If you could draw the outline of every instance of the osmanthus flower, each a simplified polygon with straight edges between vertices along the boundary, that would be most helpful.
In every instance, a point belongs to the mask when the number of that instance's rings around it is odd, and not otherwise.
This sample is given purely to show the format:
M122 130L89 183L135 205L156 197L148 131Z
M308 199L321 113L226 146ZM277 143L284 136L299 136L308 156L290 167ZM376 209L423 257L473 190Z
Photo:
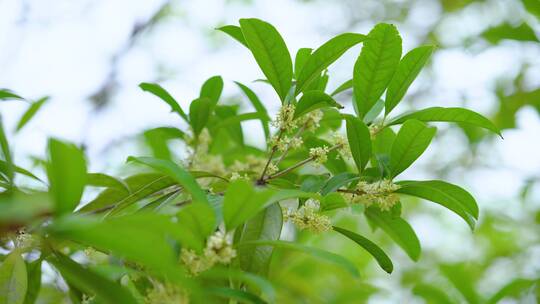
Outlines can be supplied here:
M221 264L228 265L236 256L236 251L232 246L232 236L219 230L209 237L208 237L205 249L203 251L202 255L197 254L194 250L182 248L180 258L190 274L195 276L217 264Z
M324 164L327 160L327 155L330 149L326 146L320 146L322 147L317 147L309 149L309 153L310 157L312 157L314 162L317 164Z
M294 115L295 109L294 105L290 104L286 104L281 107L277 115L275 120L272 121L272 125L277 128L281 130L289 130L294 129L297 125L297 121L294 120Z
M308 230L315 233L320 233L328 231L332 229L332 225L329 217L324 215L320 214L320 204L318 200L310 199L305 202L305 204L296 210L284 210L283 216L285 221L291 221L298 229L303 230Z
M190 302L188 293L183 289L177 285L170 284L153 281L153 287L147 294L144 300L146 304L160 304L169 303L182 304L186 304Z
M318 128L320 127L320 121L322 120L323 116L324 113L320 110L315 110L310 112L303 116L300 123L299 124L304 126L306 131L314 131Z
M393 193L400 188L400 186L387 179L382 180L371 183L364 181L359 182L356 187L357 194L351 193L346 194L352 203L361 203L367 206L377 205L383 211L390 210L395 204L399 202L399 195Z

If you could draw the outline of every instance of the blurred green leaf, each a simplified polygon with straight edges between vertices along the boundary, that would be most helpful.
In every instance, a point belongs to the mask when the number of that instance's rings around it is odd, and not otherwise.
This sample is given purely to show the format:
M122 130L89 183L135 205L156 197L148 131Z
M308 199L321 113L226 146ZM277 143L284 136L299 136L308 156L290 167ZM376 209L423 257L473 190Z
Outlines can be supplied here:
M178 128L170 127L159 127L144 131L143 135L146 142L149 146L152 151L153 156L157 158L172 160L171 152L169 148L168 143L170 140L177 139L183 140L186 139L186 134Z
M294 115L294 120L312 111L326 107L335 107L340 109L344 108L338 103L330 96L321 91L306 91L302 96L296 105Z
M27 271L27 290L26 295L24 300L24 304L32 304L36 302L41 287L42 273L41 266L42 268L42 262L41 258L40 258L32 262L27 263L26 267Z
M366 209L365 214L368 219L377 226L381 228L402 248L413 261L418 261L421 253L421 246L416 234L410 225L403 219L401 217L392 215L391 212L383 212L377 208L372 207Z
M223 80L221 76L214 76L206 80L202 86L200 92L200 98L206 97L206 98L210 99L212 106L212 107L216 105L217 104L222 93L223 87L224 85Z
M212 102L209 98L205 97L201 97L192 101L190 106L189 117L190 124L192 128L195 135L198 136L203 129L207 124L210 118L211 113L212 109Z
M347 137L351 153L359 173L362 173L370 158L372 150L370 132L367 126L359 119L351 116L346 119L346 125Z
M466 191L460 187L443 181L435 180L430 180L426 181L400 181L396 183L402 187L395 192L405 194L429 200L445 207L456 213L466 221L472 229L474 229L475 223L475 219L478 218L478 207L474 198Z
M112 304L124 303L127 304L137 304L137 302L130 293L119 284L83 267L72 260L68 257L57 253L46 260L54 265L68 283L73 285L87 293L96 295L98 299L105 303Z
M48 101L49 97L43 97L37 101L32 103L31 104L20 119L17 125L16 130L17 131L21 130L35 115L44 104Z
M243 45L249 48L247 44L241 29L239 26L231 25L227 25L216 29L227 34Z
M48 141L49 160L47 167L47 173L50 185L50 191L55 199L56 203L56 213L59 215L72 212L80 202L84 188L87 182L87 174L86 161L82 151L74 145L53 138Z
M321 202L321 211L328 211L336 209L344 208L349 207L349 205L345 200L341 194L336 192L332 192L324 196Z
M238 301L245 303L263 304L267 303L258 296L248 292L236 289L229 288L225 287L214 287L206 289L208 293L220 297Z
M261 114L264 119L265 120L261 119L261 124L262 124L266 139L269 139L270 134L270 130L268 125L268 121L270 121L270 118L264 105L260 100L256 94L248 87L239 82L235 82L240 88L243 92L248 98L255 109L257 113Z
M272 195L274 193L269 190L261 190L255 189L251 183L243 179L239 179L230 183L225 194L223 205L223 213L226 230L231 231L240 225L245 221L256 215L259 211L263 209L265 205Z
M540 19L540 1L538 0L521 0L521 1L524 5L527 11L531 14L535 16L539 19Z
M413 288L412 292L416 295L422 297L427 303L450 304L456 303L450 299L444 292L437 287L432 285L426 284L418 284Z
M389 83L385 101L385 116L389 114L394 107L397 106L406 93L411 84L416 78L431 55L434 49L434 46L421 46L409 51L401 60L395 73Z
M27 274L26 265L19 251L14 249L5 259L0 266L0 304L23 304L27 290Z
M453 122L462 123L479 127L492 131L502 137L500 131L490 120L475 112L464 108L454 108L432 107L410 113L404 114L392 120L388 124L388 126L404 123L408 120L415 119L424 122Z
M170 106L171 106L173 112L177 112L176 113L187 122L189 122L189 119L185 112L182 109L176 100L163 88L160 85L152 83L142 83L138 86L144 91L149 92L160 98Z
M334 226L333 228L334 230L350 239L359 245L366 250L369 254L373 256L382 269L388 273L391 273L393 270L393 265L391 260L381 248L377 245L371 241L364 237L352 231L341 228Z
M24 100L24 98L18 95L7 89L0 89L0 100L6 100L13 99Z
M333 38L326 42L317 49L313 53L307 60L299 74L296 87L296 95L304 91L309 84L327 68L340 57L350 48L366 39L366 35L351 33L344 33Z
M447 265L441 265L440 269L443 274L452 284L464 297L468 303L473 304L480 303L482 302L477 292L475 287L476 283L474 279L474 274L473 269L469 269L466 264L451 264Z
M250 19L240 19L240 26L245 39L259 66L268 80L274 88L283 103L292 84L293 68L290 54L283 39L277 30L270 24L261 20L252 18Z
M202 245L205 241L207 237L215 231L217 225L215 212L213 208L208 204L200 202L194 202L184 207L175 215L178 219L178 223L186 232L192 233L197 240L201 247L195 248L198 250L202 249Z
M484 38L492 44L497 44L504 40L514 40L523 42L526 41L535 42L539 42L534 30L526 23L522 23L516 26L512 24L508 23L504 23L497 26L489 28L482 33L482 37ZM540 1L538 4L540 5Z
M498 303L502 300L509 297L517 298L536 284L540 283L539 280L534 280L518 278L513 280L506 284L502 287L486 301L486 304L493 304Z
M12 154L6 134L3 125L3 120L0 115L0 146L5 163L5 166L3 166L2 170L6 175L11 186L12 184L15 170L12 158Z
M402 51L401 42L401 38L395 26L390 24L380 23L373 28L368 35L361 52L354 66L353 81L354 99L358 116L362 119L366 114L380 98L393 76L395 71L398 66Z
M87 185L98 187L114 188L124 192L129 193L130 191L129 187L126 182L120 179L106 174L100 173L87 173Z
M436 128L427 126L422 122L410 119L406 121L400 129L392 145L390 156L390 170L393 178L398 175L414 163L428 147L436 132Z

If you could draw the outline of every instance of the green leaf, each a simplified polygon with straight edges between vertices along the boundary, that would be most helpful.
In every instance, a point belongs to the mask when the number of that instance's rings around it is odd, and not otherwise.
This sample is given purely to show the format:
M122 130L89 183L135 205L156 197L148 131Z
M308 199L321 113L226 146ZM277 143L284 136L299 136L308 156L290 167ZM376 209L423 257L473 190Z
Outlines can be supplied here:
M521 294L530 289L536 282L536 284L540 283L539 280L532 280L519 278L513 280L506 284L501 288L486 301L487 304L494 304L499 303L502 299L510 297L518 298Z
M204 97L193 100L190 106L189 117L190 124L192 128L195 135L198 136L203 129L207 124L211 114L212 108L212 102L208 97Z
M208 203L208 201L205 193L200 187L194 177L187 171L171 161L157 159L149 157L129 157L128 161L133 161L142 164L146 165L169 176L178 182L187 191L191 194L194 201L198 201L204 203Z
M262 190L254 189L253 185L250 182L243 179L239 179L230 183L224 197L223 206L223 214L226 230L231 231L238 226L254 216L263 208L274 192L267 190Z
M360 174L363 171L369 160L370 159L372 150L370 132L367 126L359 119L355 117L349 116L346 120L347 137L352 156L355 163Z
M245 291L224 287L212 287L207 289L207 292L216 296L233 300L239 301L243 303L265 304L266 302L256 295Z
M171 127L158 127L146 130L145 130L143 134L145 141L148 145L152 151L152 155L157 158L166 159L171 160L172 158L170 149L168 143L169 141L174 139L185 140L187 135L182 131L177 128Z
M227 126L229 126L243 121L254 120L259 120L266 123L269 121L268 116L266 113L255 112L251 112L249 113L244 113L229 117L220 121L220 122L213 126L212 125L212 129L219 130Z
M521 0L521 1L525 7L526 10L531 14L535 16L540 20L540 0Z
M145 173L141 174L136 174L125 179L126 184L129 186L130 192L128 193L117 188L108 188L101 192L96 198L85 205L78 211L82 213L89 212L94 212L105 209L109 209L117 205L121 204L124 206L128 206L140 200L155 194L163 190L164 189L177 184L177 182L169 176L158 173Z
M24 98L18 95L7 89L0 89L0 100L6 100L13 99L24 100Z
M97 298L105 303L114 304L120 303L133 304L137 304L137 302L130 293L118 283L110 280L105 277L78 264L66 256L57 253L48 259L61 274L68 283L73 285L85 292L91 294L95 294Z
M214 232L217 225L215 211L210 204L199 202L194 202L182 208L176 215L177 216L179 225L182 226L184 231L192 233L202 247L202 245L207 237ZM203 249L201 247L197 249Z
M405 220L398 216L394 216L389 212L383 212L376 208L367 208L365 212L366 217L373 223L384 230L407 254L413 261L418 261L421 251L421 246L417 236L413 229Z
M124 191L125 193L129 193L130 191L129 187L126 182L120 179L106 174L100 173L87 173L87 185L98 187L114 188L120 191Z
M227 34L246 47L249 48L245 40L244 36L240 27L239 26L231 25L227 25L216 29Z
M294 120L312 111L326 107L335 107L340 109L344 108L338 103L330 96L321 91L306 91L302 96L296 105L294 115Z
M449 209L457 214L465 220L473 230L479 212L478 207L474 197L465 190L460 187L443 181L435 180L429 180L427 181L401 181L396 183L402 187L395 192L405 194L425 199L441 205Z
M326 42L316 50L313 53L308 59L301 71L297 81L296 90L296 95L305 90L309 86L311 82L319 76L323 70L327 68L340 57L350 48L366 39L365 35L353 33L344 33L333 38Z
M275 296L275 290L270 281L261 276L246 272L239 269L228 267L227 268L218 266L214 266L213 268L206 271L200 274L200 277L204 279L206 278L224 280L232 280L241 283L249 288L248 290L259 291L264 294L270 303L275 303L276 294Z
M333 229L338 232L355 242L363 248L374 257L382 269L388 273L391 273L393 270L393 265L391 260L381 248L366 238L358 234L348 230L334 226Z
M253 241L241 243L237 245L238 247L249 246L269 246L302 252L309 255L314 257L331 263L339 266L351 274L355 277L360 277L356 266L347 259L339 255L314 247L307 246L293 242L283 241L278 240L276 241L258 240L260 241Z
M384 108L385 104L384 100L380 99L374 104L374 105L366 114L363 119L364 124L369 124L373 122L380 114Z
M398 66L401 55L401 38L395 26L382 23L377 25L372 29L363 45L362 50L354 66L353 80L354 100L359 117L363 117L380 98L393 76L395 71Z
M353 79L349 79L336 88L336 89L329 95L334 96L340 93L350 89L353 87Z
M416 295L423 298L427 303L448 304L452 304L456 301L452 301L444 292L437 287L432 285L424 284L418 284L413 288L412 292Z
M172 272L176 269L177 259L172 247L166 238L170 236L183 241L185 232L169 218L163 215L148 213L137 213L132 215L116 217L110 217L105 220L100 220L94 217L82 216L68 216L57 220L48 227L48 231L54 238L70 240L108 252L131 261L140 263L159 275L165 275Z
M43 97L37 101L32 103L20 119L17 125L16 130L17 131L21 130L35 115L43 105L44 103L48 101L49 97Z
M72 144L60 141L56 139L49 139L48 145L49 157L49 161L47 165L47 173L50 185L50 191L55 199L56 203L56 213L59 215L72 212L80 202L87 180L86 163L83 153L79 148Z
M476 290L474 280L474 272L469 269L468 265L462 264L450 264L448 265L441 265L440 269L443 274L452 284L464 297L467 303L474 304L480 303L481 301L480 297Z
M292 83L293 69L290 54L283 39L277 30L270 24L264 21L257 19L240 19L240 26L245 39L259 66L268 80L274 88L282 101L284 101L288 93Z
M269 124L268 126L268 121L270 121L270 118L265 107L256 94L248 87L239 82L235 82L240 88L249 100L255 109L257 113L261 114L264 119L265 120L261 119L261 124L262 124L266 139L269 139L270 133Z
M244 242L260 240L267 240L274 241L279 239L283 223L281 207L277 204L272 204L258 213L256 216L248 221L243 225L239 242ZM272 250L272 246L258 246L253 248L243 247L238 248L238 255L240 263L240 267L245 271L266 276L268 272Z
M345 172L343 172L336 175L334 175L326 181L326 182L320 191L322 195L326 195L329 193L333 192L342 187L349 184L354 181L358 180L360 177L356 174Z
M26 267L27 271L27 290L24 302L24 304L31 304L35 303L39 293L41 286L42 273L41 269L42 265L42 259L38 259L32 262L27 263Z
M10 186L13 182L14 172L15 172L14 165L12 159L11 148L10 150L9 144L3 125L3 120L1 116L0 117L0 146L3 157L6 165L3 169L5 169L3 171L6 175L10 184Z
M27 290L27 274L26 265L19 251L14 249L5 259L0 266L0 304L23 304Z
M13 166L14 172L17 173L24 175L35 180L43 183L43 181L39 178L29 171L21 167L14 165ZM0 172L7 174L8 170L9 170L9 166L7 162L3 160L0 160Z
M214 76L207 79L203 85L202 85L199 98L207 97L206 98L210 99L213 108L218 102L222 92L224 84L221 76Z
M508 23L504 23L497 26L489 28L482 33L482 37L484 38L492 44L497 44L504 40L512 40L524 42L528 41L533 42L540 42L534 31L527 23L522 23L516 26L512 24Z
M434 50L434 46L421 46L408 52L401 60L395 73L388 86L385 103L385 116L389 114L394 107L399 103L406 93L411 84L415 80Z
M473 111L463 108L456 107L452 108L435 107L428 108L413 112L404 114L394 119L388 123L389 126L403 123L410 119L414 119L425 122L455 122L480 127L491 131L502 137L500 131L490 120L479 114Z
M314 49L308 48L300 48L297 52L295 57L294 64L294 72L295 78L298 78L302 69L310 56L313 50Z
M321 201L321 211L328 211L336 209L344 208L349 207L349 205L345 200L341 194L336 192L332 192L326 195L325 195Z
M436 127L428 127L423 123L417 120L407 120L400 129L395 139L391 149L390 160L390 170L393 178L398 175L414 163L428 147L436 132Z
M142 83L138 86L144 91L149 92L160 98L170 106L171 106L173 112L175 112L187 122L189 122L188 116L186 114L182 109L176 100L163 88L160 85L152 83Z

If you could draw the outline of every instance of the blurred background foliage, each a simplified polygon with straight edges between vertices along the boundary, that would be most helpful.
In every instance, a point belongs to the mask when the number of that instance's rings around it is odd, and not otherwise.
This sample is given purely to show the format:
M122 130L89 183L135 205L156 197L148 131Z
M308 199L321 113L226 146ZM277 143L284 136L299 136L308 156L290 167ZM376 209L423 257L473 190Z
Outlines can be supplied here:
M84 144L93 168L118 173L118 164L135 151L161 157L176 147L173 134L160 134L156 126L182 124L166 113L166 108L139 91L137 84L144 81L161 83L186 105L196 94L200 83L213 74L221 74L226 80L225 94L231 104L245 106L233 80L247 83L261 77L255 64L247 62L247 52L213 29L243 17L258 17L269 21L281 31L293 52L300 47L315 47L333 35L343 32L367 32L376 22L396 23L404 39L404 51L423 43L435 44L437 49L430 65L415 82L402 107L421 107L435 102L445 106L466 106L490 117L503 131L503 141L481 130L469 128L443 128L436 143L408 177L442 178L457 182L476 195L481 209L479 225L472 235L461 221L440 208L411 199L403 202L403 213L417 232L423 247L421 259L414 264L384 233L374 230L368 237L392 251L397 270L390 276L377 268L367 255L354 249L354 243L335 235L312 236L301 232L297 237L306 243L343 253L361 269L361 278L357 279L333 266L299 253L279 251L274 258L274 264L286 267L272 267L271 279L279 289L279 303L474 303L494 303L504 298L505 303L537 303L539 297L540 261L540 136L540 0L534 0L300 0L252 1L248 0L210 1L52 1L8 0L0 3L0 86L37 98L52 95L36 118L17 136L15 156L19 163L39 163L47 135L60 136ZM360 227L367 232L371 229L362 216L338 212L335 216L343 227ZM331 68L335 79L330 79L329 88L337 87L351 71L350 60L344 59ZM62 297L52 276L42 290L44 303L59 303ZM14 103L1 104L7 126L12 125L24 108ZM253 83L269 108L276 112L279 105L265 84ZM243 135L248 143L261 146L262 130ZM356 49L345 55L355 59L358 53Z

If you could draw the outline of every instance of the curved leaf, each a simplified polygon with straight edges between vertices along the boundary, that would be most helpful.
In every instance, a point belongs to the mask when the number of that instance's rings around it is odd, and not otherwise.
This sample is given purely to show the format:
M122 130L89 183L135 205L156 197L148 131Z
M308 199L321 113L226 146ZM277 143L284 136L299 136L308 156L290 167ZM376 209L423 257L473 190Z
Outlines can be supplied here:
M402 187L395 192L422 198L439 204L449 209L457 214L465 220L473 230L479 212L477 204L473 196L460 187L443 181L435 180L428 180L426 181L401 181L396 183Z
M358 234L348 230L334 226L333 229L338 232L350 239L359 245L366 250L369 254L373 256L382 269L388 273L391 273L393 270L393 265L391 260L381 248L371 241L364 237Z
M371 144L371 139L370 132L367 126L359 119L351 116L346 119L346 123L347 137L352 156L355 163L360 174L363 171L369 160L371 156L372 149Z
M138 86L144 91L149 92L160 98L170 106L171 106L173 112L175 112L187 122L189 122L189 119L185 112L182 109L176 100L163 88L159 85L154 83L142 83Z
M268 246L303 252L314 257L331 263L341 267L357 278L359 275L358 271L355 265L347 259L341 256L318 248L307 246L292 242L276 240L278 241L258 240L260 241L253 241L241 243L237 244L238 247L247 246L255 246L259 245Z
M201 88L199 97L201 98L205 97L209 99L210 99L212 106L215 106L218 102L222 92L224 84L221 76L213 76L204 82Z
M227 25L216 29L227 34L243 45L249 48L246 42L241 29L239 26L231 25Z
M330 96L321 91L312 90L304 93L296 105L294 115L294 120L314 110L326 107L335 107L340 109L344 108L338 103Z
M354 100L358 114L361 118L366 114L382 95L388 84L392 78L397 67L401 56L401 38L395 26L382 23L375 26L370 32L362 48L362 50L354 66L353 80Z
M24 98L18 95L7 89L0 89L0 100L6 100L13 99L24 100Z
M26 264L27 272L27 290L24 302L24 304L31 304L35 303L39 293L41 287L42 273L41 269L42 267L42 259L38 259L32 262Z
M5 259L0 266L0 304L23 304L27 290L27 274L26 265L19 251L14 249Z
M299 74L296 86L296 95L305 90L315 78L319 76L323 70L327 68L347 51L351 47L365 40L366 36L361 34L349 33L344 33L333 38L326 42L317 49L313 53L307 60Z
M427 148L431 142L436 132L436 127L428 127L422 122L415 120L408 120L403 125L399 131L393 143L390 154L390 170L393 178L406 169L416 161Z
M389 212L383 212L376 208L367 208L365 212L366 217L373 223L384 230L407 254L413 261L418 261L421 251L421 246L417 236L413 229L405 220L398 216L394 216Z
M44 104L48 101L49 97L43 97L37 101L32 103L29 108L25 111L23 115L20 119L17 125L16 130L16 131L20 131L35 115Z
M201 97L192 101L190 105L189 118L189 122L192 128L195 135L198 136L203 129L207 124L209 120L211 114L212 108L212 102L209 98L205 97Z
M490 120L479 114L473 111L463 108L456 107L452 108L436 107L432 107L410 113L407 113L398 117L391 121L388 125L394 125L403 123L410 119L414 119L425 122L451 122L462 123L479 127L492 131L502 137L500 131Z
M353 86L353 79L349 79L336 88L336 89L329 95L334 96L340 93L352 88Z
M268 80L274 88L281 100L284 101L292 85L293 68L290 54L283 39L277 30L270 24L261 20L252 18L250 19L240 19L240 26L245 39L259 66Z
M250 182L243 179L239 179L230 183L223 200L223 215L226 228L229 232L257 214L261 210L262 210L274 192L270 190L262 190L254 189L253 185Z
M409 51L401 60L393 77L388 86L385 102L385 116L389 114L394 107L399 103L406 93L409 87L418 75L425 64L430 57L434 49L434 46L422 46Z
M294 72L295 78L298 78L302 69L310 56L313 50L314 49L308 48L299 48L297 52L295 57L294 64Z
M456 303L450 299L445 293L445 292L436 287L432 285L424 284L417 284L412 290L413 294L423 298L427 303L450 304Z

